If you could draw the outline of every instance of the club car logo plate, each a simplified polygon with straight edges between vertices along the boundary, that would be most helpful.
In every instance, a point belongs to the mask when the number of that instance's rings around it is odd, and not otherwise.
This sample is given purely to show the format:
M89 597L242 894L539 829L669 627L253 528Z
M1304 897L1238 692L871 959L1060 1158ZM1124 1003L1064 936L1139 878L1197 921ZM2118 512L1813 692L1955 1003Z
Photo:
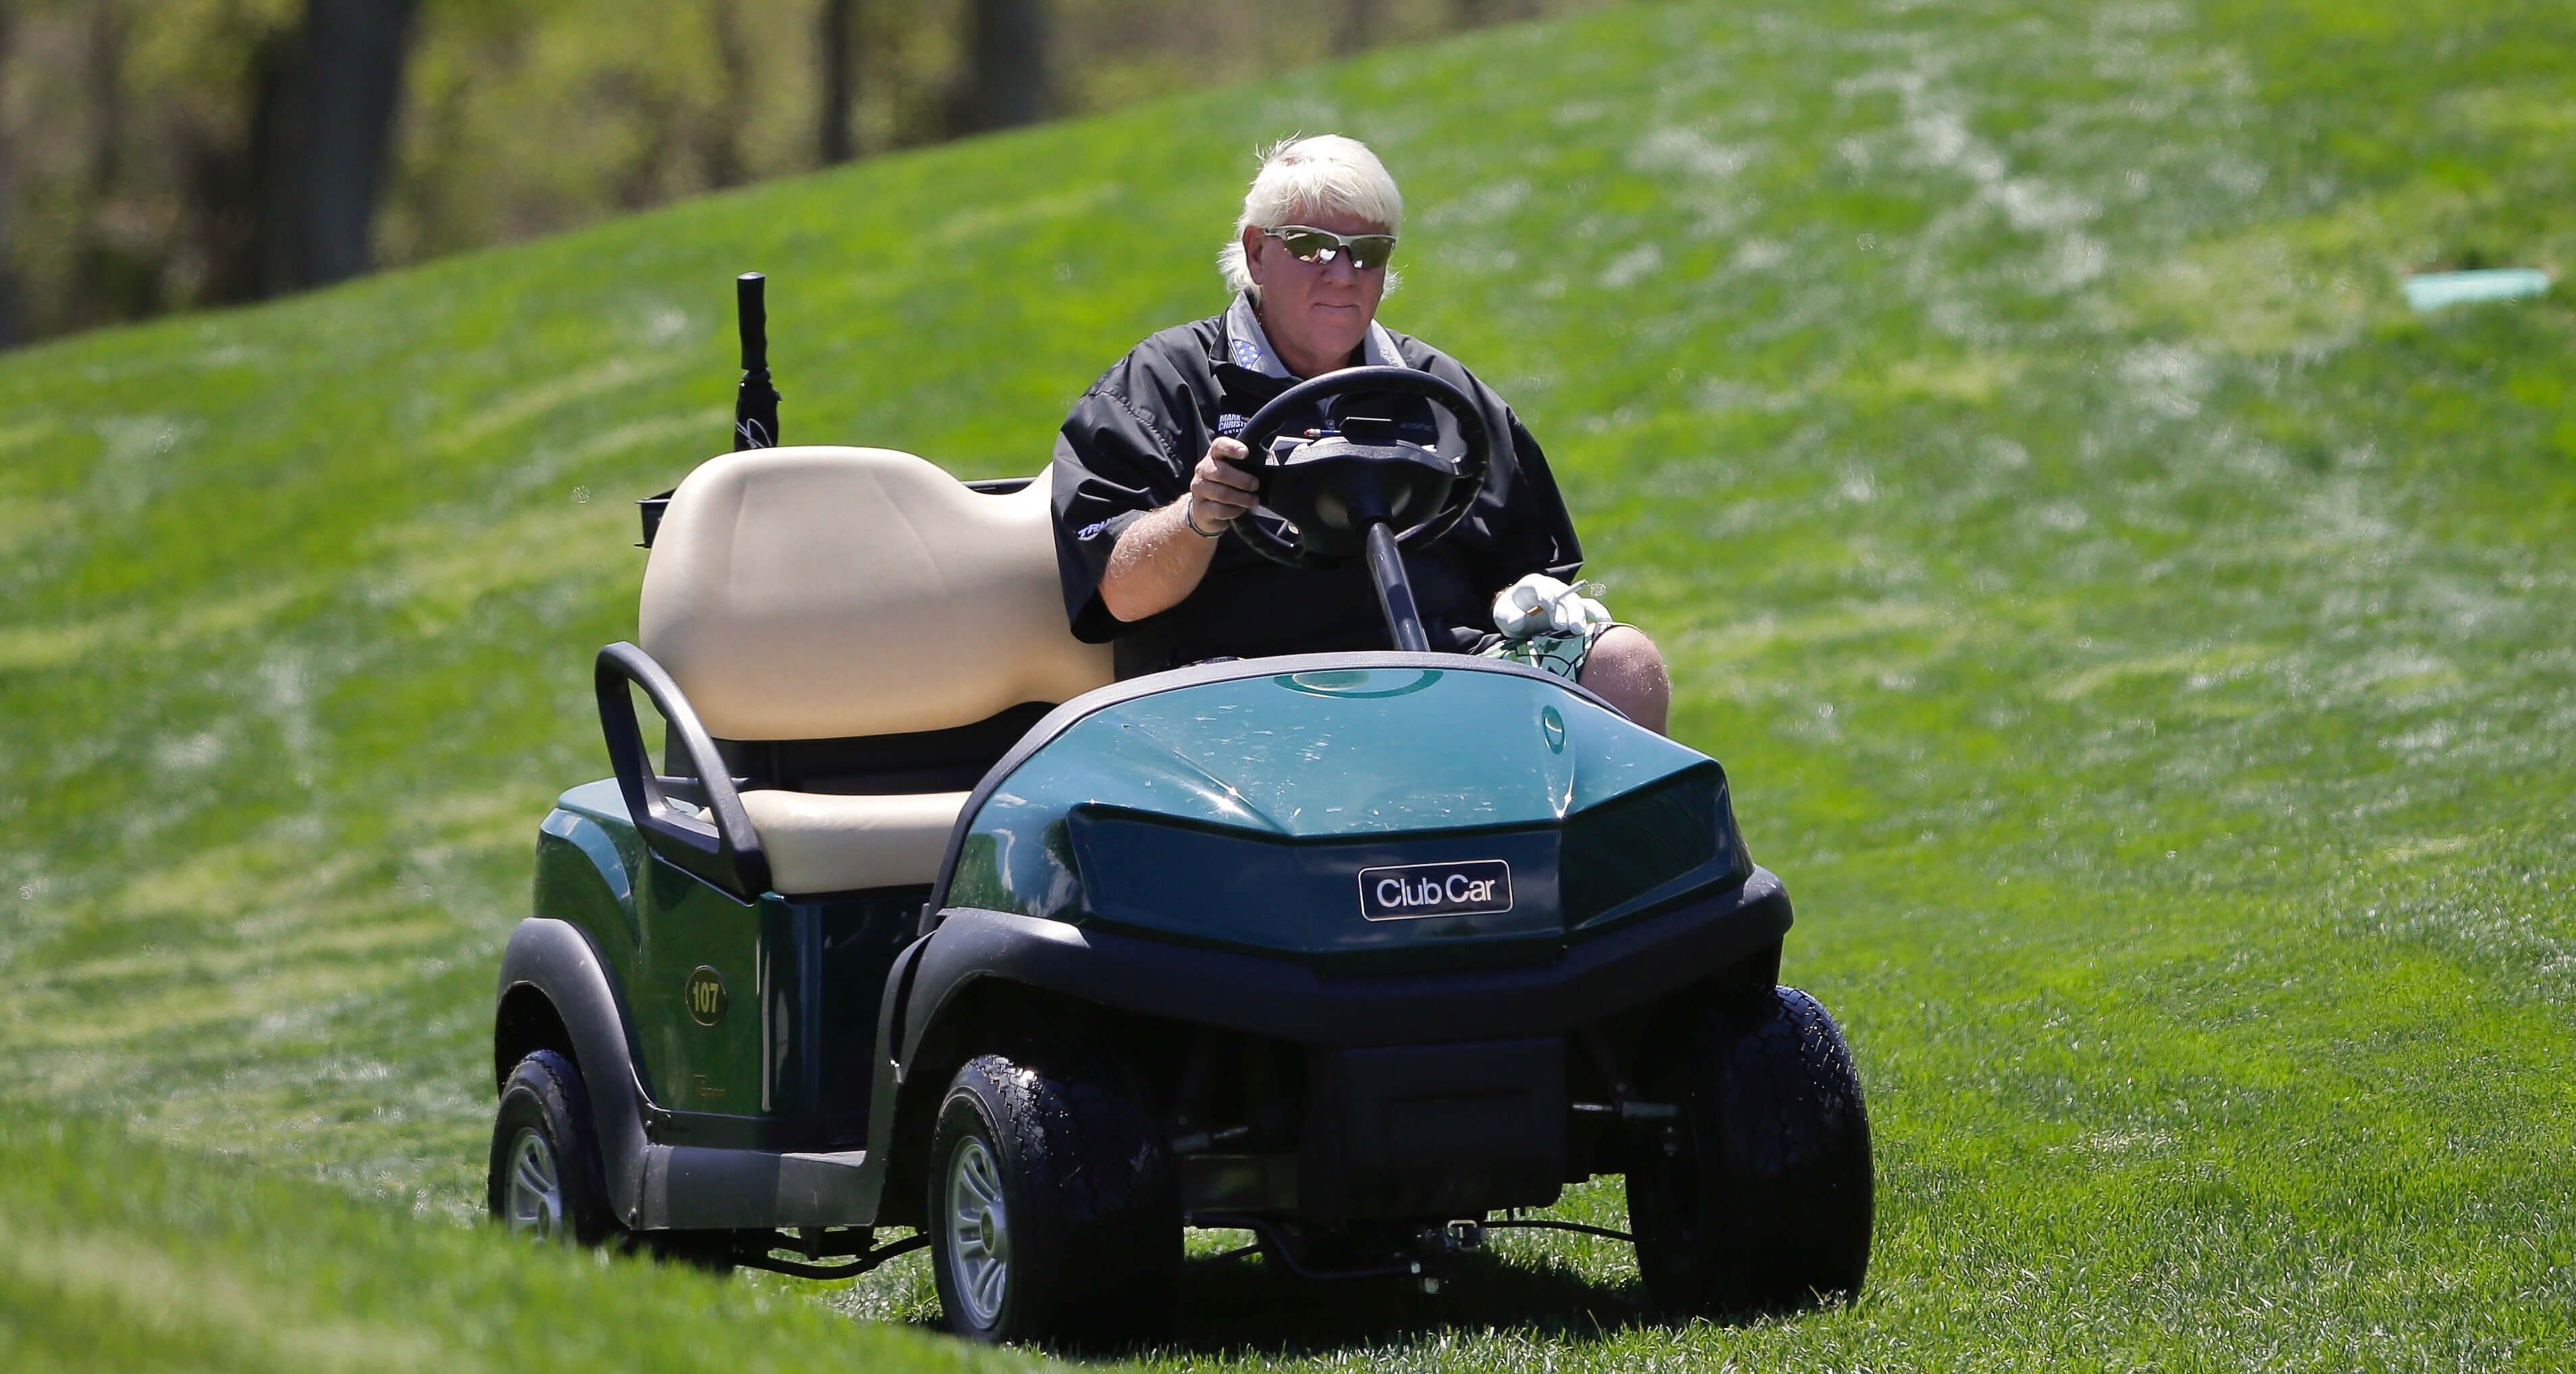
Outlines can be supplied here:
M1363 917L1376 921L1506 913L1513 908L1510 866L1499 859L1367 868L1358 874Z

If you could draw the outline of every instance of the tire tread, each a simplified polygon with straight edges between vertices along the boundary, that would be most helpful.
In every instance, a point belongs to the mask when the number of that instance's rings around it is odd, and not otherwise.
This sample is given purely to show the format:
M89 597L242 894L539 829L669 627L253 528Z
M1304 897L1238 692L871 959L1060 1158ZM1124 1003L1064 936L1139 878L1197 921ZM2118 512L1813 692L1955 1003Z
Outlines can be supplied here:
M1874 1205L1866 1105L1848 1045L1824 1007L1800 990L1779 986L1749 1007L1698 1006L1689 1010L1670 1052L1652 1077L1657 1092L1685 1102L1689 1142L1677 1161L1650 1156L1632 1162L1628 1191L1641 1271L1658 1304L1677 1311L1726 1313L1783 1309L1825 1298L1856 1296L1866 1272Z
M1022 1292L1006 1307L995 1339L1115 1340L1150 1333L1165 1322L1181 1256L1177 1179L1153 1115L1115 1066L1063 1051L1045 1057L980 1054L961 1067L942 1112L931 1159L932 1224L946 1225L944 1165L955 1136L948 1121L958 1098L979 1078L997 1111L987 1112L1004 1168L1022 1173L1028 1199L1013 1217L1013 1285ZM945 1299L945 1257L939 1270Z

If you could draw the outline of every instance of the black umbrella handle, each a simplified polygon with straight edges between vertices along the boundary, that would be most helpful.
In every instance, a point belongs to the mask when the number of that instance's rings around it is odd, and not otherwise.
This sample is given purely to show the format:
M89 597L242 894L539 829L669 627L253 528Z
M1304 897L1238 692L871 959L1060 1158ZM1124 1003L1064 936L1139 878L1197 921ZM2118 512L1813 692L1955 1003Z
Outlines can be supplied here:
M765 277L759 273L746 273L737 278L737 298L743 374L737 392L734 450L738 451L774 447L779 443L778 394L773 387L766 356Z

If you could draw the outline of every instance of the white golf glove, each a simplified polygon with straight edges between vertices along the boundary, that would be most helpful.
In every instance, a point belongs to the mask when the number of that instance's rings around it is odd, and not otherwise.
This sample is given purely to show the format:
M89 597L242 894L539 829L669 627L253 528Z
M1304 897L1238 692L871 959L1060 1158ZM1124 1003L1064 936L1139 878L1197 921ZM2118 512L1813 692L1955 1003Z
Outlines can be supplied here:
M1545 574L1530 574L1497 595L1492 606L1495 628L1508 639L1519 640L1549 633L1573 633L1611 624L1614 620L1602 603L1583 593L1600 590L1597 584L1571 585Z

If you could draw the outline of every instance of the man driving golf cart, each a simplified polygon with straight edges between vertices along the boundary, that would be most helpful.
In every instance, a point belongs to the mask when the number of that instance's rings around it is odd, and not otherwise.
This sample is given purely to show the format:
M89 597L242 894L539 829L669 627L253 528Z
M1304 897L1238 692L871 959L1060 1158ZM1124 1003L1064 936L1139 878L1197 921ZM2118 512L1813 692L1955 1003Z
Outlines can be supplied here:
M1360 141L1329 135L1284 141L1265 155L1219 263L1237 298L1224 314L1157 332L1107 371L1071 410L1056 445L1051 493L1060 573L1074 635L1111 645L1121 679L1213 658L1389 648L1389 632L1365 565L1297 566L1256 551L1256 540L1223 537L1241 521L1296 533L1259 508L1257 458L1237 439L1247 418L1299 381L1351 367L1401 367L1428 373L1465 391L1495 439L1484 491L1445 538L1402 554L1429 648L1510 659L1576 680L1649 729L1665 729L1670 683L1654 642L1565 585L1579 573L1582 551L1539 446L1499 397L1448 356L1375 322L1402 213L1400 193L1379 159ZM1433 449L1443 418L1417 398L1357 397L1284 433L1381 429Z
M1661 735L1668 687L1654 645L1566 585L1582 556L1542 455L1500 399L1447 357L1374 324L1401 206L1378 160L1349 139L1291 142L1265 159L1225 265L1243 293L1227 315L1157 334L1107 373L1074 411L1047 476L966 484L923 457L874 447L776 447L756 277L745 282L741 442L647 506L636 640L603 646L590 670L612 776L568 789L538 827L533 913L513 930L494 991L488 1209L517 1233L838 1280L925 1248L950 1328L976 1341L1150 1339L1174 1310L1188 1227L1251 1231L1264 1266L1308 1280L1412 1279L1433 1292L1492 1228L1565 1230L1632 1242L1646 1292L1672 1313L1752 1313L1861 1290L1875 1208L1866 1109L1848 1045L1816 999L1777 984L1792 914L1785 886L1747 850L1719 761ZM1625 1177L1628 1230L1520 1213L1611 1175ZM891 603L919 612L903 655L868 633Z

